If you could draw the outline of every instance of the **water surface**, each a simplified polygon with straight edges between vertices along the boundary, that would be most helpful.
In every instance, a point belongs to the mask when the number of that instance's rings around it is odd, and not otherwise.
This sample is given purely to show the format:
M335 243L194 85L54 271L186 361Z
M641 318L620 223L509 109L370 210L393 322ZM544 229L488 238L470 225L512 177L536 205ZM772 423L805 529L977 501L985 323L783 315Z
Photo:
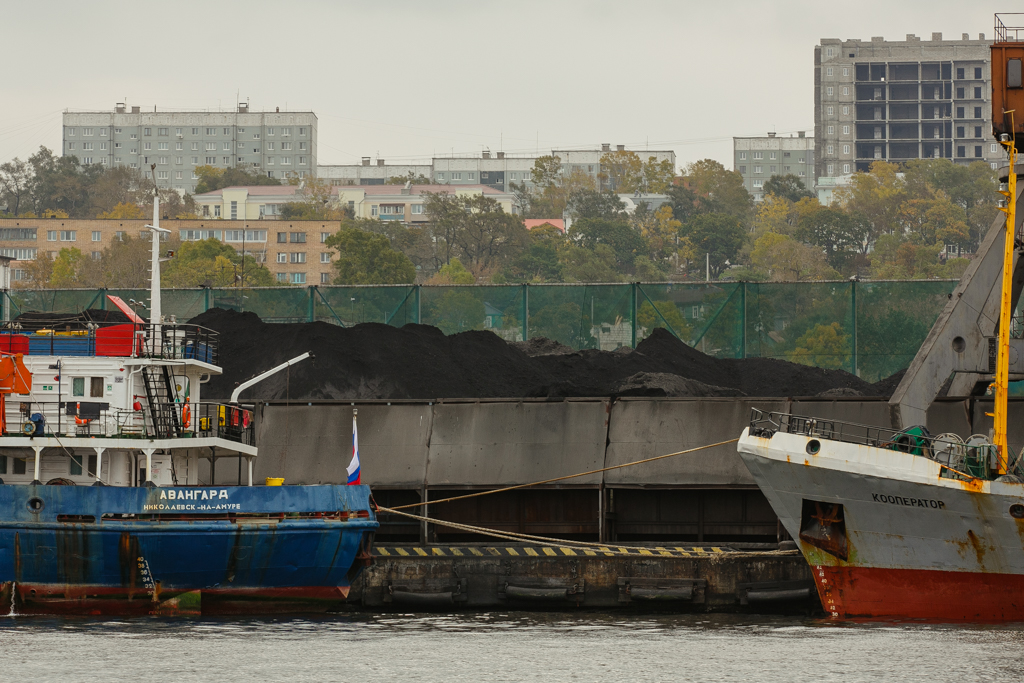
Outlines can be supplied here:
M843 681L1024 681L1024 625L974 626L911 624L837 624L816 619L725 615L649 615L494 612L453 615L337 615L318 618L245 619L231 620L147 618L114 620L29 618L0 618L0 679L7 681L263 681L536 681Z

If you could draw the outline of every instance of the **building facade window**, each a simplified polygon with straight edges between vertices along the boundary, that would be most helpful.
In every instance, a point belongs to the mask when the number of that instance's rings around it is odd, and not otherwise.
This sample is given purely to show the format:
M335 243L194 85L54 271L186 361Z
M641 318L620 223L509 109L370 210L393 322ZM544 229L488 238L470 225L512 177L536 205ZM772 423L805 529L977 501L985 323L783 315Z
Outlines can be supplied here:
M320 263L331 263L331 253L327 252L320 253Z

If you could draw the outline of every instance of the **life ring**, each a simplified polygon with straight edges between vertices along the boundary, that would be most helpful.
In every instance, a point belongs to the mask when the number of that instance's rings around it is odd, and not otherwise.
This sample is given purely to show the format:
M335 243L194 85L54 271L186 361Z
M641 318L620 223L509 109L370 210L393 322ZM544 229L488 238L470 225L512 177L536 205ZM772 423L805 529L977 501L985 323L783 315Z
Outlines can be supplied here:
M81 425L88 425L93 420L79 417L80 416L75 416L75 420L76 424Z
M190 426L191 418L191 413L190 404L186 402L183 406L182 411L182 423L184 428L188 428Z

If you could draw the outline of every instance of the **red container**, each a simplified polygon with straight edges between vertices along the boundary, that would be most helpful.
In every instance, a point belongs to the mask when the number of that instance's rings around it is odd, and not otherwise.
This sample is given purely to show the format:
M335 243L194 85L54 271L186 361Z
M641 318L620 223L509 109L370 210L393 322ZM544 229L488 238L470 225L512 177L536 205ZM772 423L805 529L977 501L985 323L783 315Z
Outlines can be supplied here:
M132 355L132 345L135 332L135 326L131 324L121 324L97 329L96 336L95 352L97 356L122 356L127 357Z
M4 334L0 336L0 351L8 353L14 353L29 354L29 339L26 335L14 334Z

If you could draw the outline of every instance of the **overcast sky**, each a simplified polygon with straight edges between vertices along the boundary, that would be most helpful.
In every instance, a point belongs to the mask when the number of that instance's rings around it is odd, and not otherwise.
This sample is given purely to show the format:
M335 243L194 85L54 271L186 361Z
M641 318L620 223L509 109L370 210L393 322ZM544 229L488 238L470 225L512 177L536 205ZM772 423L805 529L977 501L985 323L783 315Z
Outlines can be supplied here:
M313 110L319 117L319 163L358 163L361 156L427 163L432 155L478 154L485 149L522 154L611 143L638 149L675 149L680 165L708 156L730 165L732 136L813 132L813 48L820 38L901 39L910 32L929 40L933 31L958 40L963 32L992 36L993 12L1015 9L1013 3L984 0L863 0L856 2L638 1L625 2L408 0L192 2L0 0L3 36L0 124L0 161L27 156L42 145L59 150L62 111L110 110L121 100L148 110L233 108L237 96L253 110Z

